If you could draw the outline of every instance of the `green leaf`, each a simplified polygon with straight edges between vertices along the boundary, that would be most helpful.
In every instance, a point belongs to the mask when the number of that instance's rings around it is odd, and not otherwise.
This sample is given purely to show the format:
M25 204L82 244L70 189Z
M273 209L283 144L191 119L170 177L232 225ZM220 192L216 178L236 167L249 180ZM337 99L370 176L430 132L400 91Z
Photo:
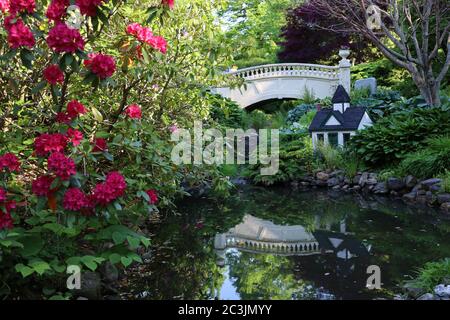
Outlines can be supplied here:
M44 274L45 272L46 271L51 269L50 265L44 261L40 260L30 263L29 266L31 267L40 275Z
M140 239L135 237L129 236L127 236L127 240L129 244L131 249L135 249L138 248L138 247L140 243Z
M103 117L101 113L97 108L93 107L91 107L91 110L95 120L98 122L103 122Z
M43 247L43 242L42 238L38 235L32 235L34 236L29 236L22 239L21 240L23 247L19 252L23 257L28 257L36 255L40 252Z
M116 245L118 244L122 244L125 240L126 239L126 235L120 232L116 231L117 232L113 232L112 237L113 240Z
M119 254L115 253L114 253L109 256L109 260L112 264L116 264L120 262L121 256Z
M33 273L34 273L35 270L29 267L22 264L17 264L15 267L15 269L16 271L21 273L22 277L25 278Z
M121 262L125 268L126 267L127 267L132 263L133 259L129 257L121 257Z
M81 258L81 262L89 268L90 270L95 271L97 269L97 265L96 258L92 256L84 256Z

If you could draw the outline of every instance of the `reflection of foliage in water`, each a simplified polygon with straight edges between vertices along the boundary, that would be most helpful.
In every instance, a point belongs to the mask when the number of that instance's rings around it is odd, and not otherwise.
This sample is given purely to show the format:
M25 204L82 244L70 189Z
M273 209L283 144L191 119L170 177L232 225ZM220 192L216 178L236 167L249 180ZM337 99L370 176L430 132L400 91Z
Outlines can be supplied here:
M237 288L241 298L246 300L253 299L279 299L286 300L302 294L307 288L307 283L296 280L292 271L294 266L292 259L284 257L267 254L253 254L245 252L240 252L232 251L227 253L227 259L230 271L230 275L235 287Z

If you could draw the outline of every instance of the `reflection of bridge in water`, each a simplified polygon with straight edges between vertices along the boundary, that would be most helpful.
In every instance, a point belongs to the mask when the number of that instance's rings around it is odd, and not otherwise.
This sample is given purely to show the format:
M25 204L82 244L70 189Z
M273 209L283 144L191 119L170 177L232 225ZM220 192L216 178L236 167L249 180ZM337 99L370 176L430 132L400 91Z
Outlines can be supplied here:
M257 218L250 215L246 215L241 223L232 228L228 232L215 235L214 246L218 253L228 248L235 248L241 251L257 253L269 253L277 255L292 256L304 256L328 253L335 253L338 258L347 260L359 256L368 254L368 248L364 245L346 233L346 226L345 221L341 221L339 233L329 231L330 226L327 227L328 230L319 230L312 232L307 231L302 225L288 226L277 225L269 221Z
M237 248L242 251L271 253L281 255L308 255L320 253L320 248L319 244L311 233L307 231L303 226L282 226L276 225L271 222L254 217L250 215L246 215L243 222L231 229L227 233L215 235L215 248L221 250L228 248Z

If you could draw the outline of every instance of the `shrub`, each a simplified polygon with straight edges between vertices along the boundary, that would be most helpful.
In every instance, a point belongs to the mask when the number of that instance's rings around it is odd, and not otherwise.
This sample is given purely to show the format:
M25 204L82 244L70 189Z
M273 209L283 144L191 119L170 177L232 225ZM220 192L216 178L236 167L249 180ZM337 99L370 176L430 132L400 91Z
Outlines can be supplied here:
M206 97L210 104L210 112L211 118L218 122L219 124L229 128L242 128L244 124L245 112L240 106L233 101L229 99L224 98L218 95L207 94Z
M387 164L396 164L406 157L407 154L416 151L420 148L427 145L426 139L437 136L450 134L450 110L448 106L443 106L440 108L420 107L396 112L390 116L382 118L371 127L360 131L352 139L350 143L351 149L368 165L374 167L382 167Z
M313 154L312 141L309 136L291 134L293 135L281 135L279 159L279 170L277 174L268 176L261 176L260 174L261 164L253 165L248 168L244 174L258 184L271 185L291 181L300 178L311 171L312 169Z
M408 282L414 286L421 289L425 292L433 293L435 286L436 286L445 282L445 281L449 281L450 271L450 258L445 259L437 262L430 262L426 263L424 267L418 270L418 274L416 278Z
M306 114L310 111L312 110L316 110L316 106L311 104L301 104L296 107L288 112L287 119L287 123L290 124L297 122Z
M445 172L448 168L450 163L450 137L438 137L427 140L427 146L416 152L407 154L400 164L399 169L403 174L403 175L412 174L420 178L429 178Z

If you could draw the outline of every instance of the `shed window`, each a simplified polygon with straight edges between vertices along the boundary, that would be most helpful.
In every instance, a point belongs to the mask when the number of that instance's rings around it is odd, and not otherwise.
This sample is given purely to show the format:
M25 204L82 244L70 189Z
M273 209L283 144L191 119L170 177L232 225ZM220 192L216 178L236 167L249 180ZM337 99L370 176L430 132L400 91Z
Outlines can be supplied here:
M328 139L329 143L331 146L336 147L338 146L338 134L336 133L328 133Z
M324 134L317 134L317 137L318 141L319 141L323 142L324 140Z

